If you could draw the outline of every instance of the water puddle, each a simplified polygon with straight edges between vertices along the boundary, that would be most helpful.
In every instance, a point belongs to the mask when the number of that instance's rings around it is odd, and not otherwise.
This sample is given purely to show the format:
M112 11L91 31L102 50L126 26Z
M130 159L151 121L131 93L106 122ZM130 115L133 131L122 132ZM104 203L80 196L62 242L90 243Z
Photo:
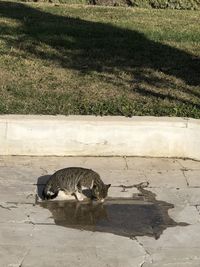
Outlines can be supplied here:
M42 207L48 209L51 213L56 225L75 229L111 233L122 236L133 238L136 236L150 236L158 239L165 229L169 227L182 226L189 225L186 223L178 223L168 216L168 210L174 208L173 204L162 201L156 200L156 195L139 185L136 186L140 193L130 198L108 198L102 205L102 203L87 201L80 202L74 201L44 201L37 203Z

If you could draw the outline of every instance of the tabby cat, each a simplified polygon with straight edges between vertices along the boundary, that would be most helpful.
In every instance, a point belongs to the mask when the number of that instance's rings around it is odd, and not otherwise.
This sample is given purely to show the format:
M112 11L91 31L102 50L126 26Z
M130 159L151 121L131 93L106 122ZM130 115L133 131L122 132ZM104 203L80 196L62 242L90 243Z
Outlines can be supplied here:
M46 185L43 191L43 199L52 199L58 196L59 191L63 191L67 195L75 195L76 199L80 201L83 200L82 195L82 190L85 188L90 189L91 193L91 198L94 199L99 200L103 202L106 197L108 193L108 190L111 184L105 185L98 174L94 170L78 167L71 167L69 168L65 168L57 171L51 176Z

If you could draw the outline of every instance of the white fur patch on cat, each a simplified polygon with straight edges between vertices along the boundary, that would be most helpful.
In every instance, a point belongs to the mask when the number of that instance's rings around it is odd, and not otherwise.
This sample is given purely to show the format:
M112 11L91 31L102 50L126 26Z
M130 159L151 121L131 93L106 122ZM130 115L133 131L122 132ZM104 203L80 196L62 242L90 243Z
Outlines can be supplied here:
M83 201L84 200L84 196L78 192L75 193L77 198L79 201Z
M56 193L54 193L50 191L48 191L47 194L51 196L55 194Z
M75 196L66 194L64 191L60 190L58 193L58 196L53 200L74 200L75 198Z

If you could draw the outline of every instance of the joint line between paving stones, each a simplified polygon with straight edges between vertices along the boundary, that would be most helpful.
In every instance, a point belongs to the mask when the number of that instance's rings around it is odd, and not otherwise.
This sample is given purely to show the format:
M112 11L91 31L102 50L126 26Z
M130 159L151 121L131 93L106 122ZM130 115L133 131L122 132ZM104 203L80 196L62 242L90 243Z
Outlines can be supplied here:
M7 209L7 210L11 210L10 207L4 207L4 206L0 204L0 208Z
M48 225L55 226L57 225L54 223L37 223L36 221L36 223L30 220L23 223L28 224L30 224L35 226L37 225L44 226L48 226L46 225L50 226Z
M200 215L200 209L198 209L199 205L195 205L195 207L199 215Z
M32 248L29 248L23 257L20 264L19 263L19 267L22 267L23 265L23 263L28 254L30 253L31 249Z
M180 159L175 159L175 161L179 164L181 168L185 168L184 167L179 160Z
M12 206L6 207L1 204L0 203L0 208L7 209L7 210L11 210L12 208L16 208L16 206Z
M184 167L184 165L178 160L181 159L188 159L186 158L177 158L176 161L180 166L182 171L187 171L192 170L192 169ZM194 159L193 161L195 161Z
M27 257L31 250L31 247L29 247L23 257L20 264L19 263L19 267L23 267L23 264L26 257ZM35 229L35 225L34 224L30 235L32 237L34 229Z
M147 259L150 259L150 262L153 263L153 261L151 257L151 255L141 242L135 237L132 239L135 240L142 249L143 249L145 253L144 258L145 256L143 263L141 263L140 267L142 267L147 261Z
M128 168L128 164L127 161L126 156L123 156L123 158L125 162L125 170L126 170L130 169Z
M148 251L144 246L137 238L138 237L134 237L133 240L135 240L140 246L141 247L142 247L146 255L151 256L149 252Z
M185 170L183 169L181 169L181 170L186 181L187 186L189 187L189 183L185 174Z

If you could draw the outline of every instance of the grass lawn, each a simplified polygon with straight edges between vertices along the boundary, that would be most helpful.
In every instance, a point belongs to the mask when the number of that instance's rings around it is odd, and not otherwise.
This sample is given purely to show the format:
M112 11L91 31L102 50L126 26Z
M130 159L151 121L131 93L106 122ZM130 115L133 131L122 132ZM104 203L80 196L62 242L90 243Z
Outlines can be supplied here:
M31 3L29 4L0 1L0 113L37 114L69 114L122 115L127 116L138 115L200 117L200 15L198 11L186 11L103 7L80 5L59 5L40 3Z

